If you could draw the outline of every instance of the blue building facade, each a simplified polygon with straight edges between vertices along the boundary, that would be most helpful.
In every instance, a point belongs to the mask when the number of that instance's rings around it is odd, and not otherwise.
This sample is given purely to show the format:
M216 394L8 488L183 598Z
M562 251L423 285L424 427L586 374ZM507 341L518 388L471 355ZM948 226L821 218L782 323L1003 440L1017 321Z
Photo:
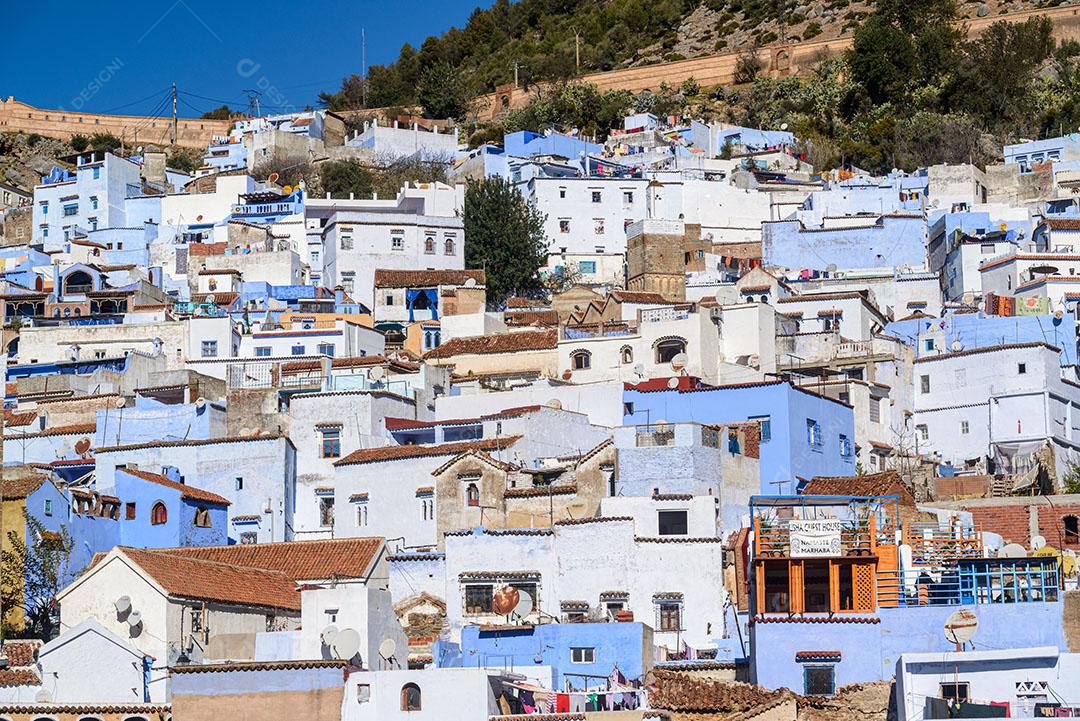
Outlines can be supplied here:
M128 193L128 185L140 185L140 166L136 163L103 151L87 151L71 158L76 166L74 172L54 168L35 189L32 216L32 237L35 242L43 242L48 249L65 240L102 228L126 226L125 199Z
M908 266L921 269L926 263L926 249L927 227L925 219L921 214L905 215L883 215L873 224L847 227L805 228L798 219L762 222L762 252L764 265L824 271L839 261L847 269L857 269Z
M855 473L855 459L853 451L854 413L851 406L795 386L786 381L777 381L691 389L644 391L628 387L624 392L624 425L651 423L663 419L670 423L691 422L706 424L722 424L744 421L759 421L763 427L760 451L761 487L763 493L794 493L800 481L818 476L849 476Z
M651 667L653 655L652 629L639 622L622 623L574 623L498 628L467 626L462 629L461 645L440 641L434 645L436 667L517 667L550 666L552 673L550 688L582 690L596 686L616 669L629 681L640 680Z
M574 137L557 133L543 134L530 131L520 131L504 135L503 145L507 155L522 157L539 156L557 156L569 159L577 159L582 155L599 154L603 148L599 145Z
M166 469L164 475L118 468L115 477L115 494L124 502L120 545L142 548L162 548L186 546L224 545L228 543L228 499L185 485L176 469Z

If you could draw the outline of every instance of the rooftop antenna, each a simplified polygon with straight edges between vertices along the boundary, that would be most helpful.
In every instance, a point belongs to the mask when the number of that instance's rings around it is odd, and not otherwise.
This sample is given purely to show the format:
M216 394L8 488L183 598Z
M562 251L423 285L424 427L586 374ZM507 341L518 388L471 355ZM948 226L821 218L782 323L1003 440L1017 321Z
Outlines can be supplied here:
M249 114L253 117L261 117L261 110L260 101L261 91L254 89L245 89L243 92L248 96L249 104Z

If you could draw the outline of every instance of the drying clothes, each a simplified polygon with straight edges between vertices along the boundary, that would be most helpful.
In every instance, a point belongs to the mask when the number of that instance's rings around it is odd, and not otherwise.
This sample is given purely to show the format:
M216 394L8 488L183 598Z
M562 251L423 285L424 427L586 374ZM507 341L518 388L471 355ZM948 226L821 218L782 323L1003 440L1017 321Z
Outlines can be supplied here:
M530 714L534 712L535 708L535 701L533 692L526 690L521 690L520 695L520 699L523 709L526 714Z
M556 696L555 713L564 713L570 711L570 695L563 693L558 693Z

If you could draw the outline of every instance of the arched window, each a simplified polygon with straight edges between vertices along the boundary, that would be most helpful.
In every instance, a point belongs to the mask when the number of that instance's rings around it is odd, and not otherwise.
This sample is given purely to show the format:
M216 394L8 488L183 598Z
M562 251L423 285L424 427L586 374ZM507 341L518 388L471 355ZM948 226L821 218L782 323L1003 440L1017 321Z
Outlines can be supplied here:
M761 295L760 298L760 302L764 304L768 304L768 296L766 295Z
M623 346L620 351L621 359L622 364L629 364L633 362L633 348L630 346Z
M66 317L70 317L71 311L72 310L68 307L63 309L63 315L66 319Z
M1064 542L1067 544L1075 544L1080 543L1080 521L1077 516L1073 515L1063 517L1064 529Z
M195 526L205 528L211 528L212 524L211 517L207 508L199 506L196 510L194 520Z
M445 255L454 255L455 251L455 244L453 239L445 239L444 245L445 249L444 251Z
M83 294L93 290L93 281L91 276L85 271L78 270L69 274L64 281L64 288L66 293L75 294Z
M431 254L435 254L435 239L430 236L426 236L424 246L425 253Z
M467 506L473 507L477 507L480 505L479 490L475 483L470 483L466 490L466 500Z
M406 683L401 690L401 705L400 707L402 711L417 711L421 710L421 691L418 685L414 683Z
M165 504L159 501L153 505L151 512L151 525L162 525L167 523L167 510Z
M571 353L571 367L575 370L585 370L591 368L591 352L584 350L576 350Z
M81 316L81 308L77 306L74 310L74 315L78 317L79 316Z
M671 338L658 341L655 345L655 351L656 363L669 363L676 355L686 352L687 342L680 338Z
M54 311L54 317L59 318L61 315L61 309L59 308L55 308Z

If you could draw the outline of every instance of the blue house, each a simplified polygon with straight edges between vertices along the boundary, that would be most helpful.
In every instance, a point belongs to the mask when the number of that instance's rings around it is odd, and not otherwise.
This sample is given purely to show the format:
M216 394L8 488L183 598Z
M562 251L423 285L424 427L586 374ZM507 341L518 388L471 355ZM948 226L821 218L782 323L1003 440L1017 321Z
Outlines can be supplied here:
M161 474L127 468L118 468L115 475L115 493L123 501L123 518L121 526L121 545L143 548L161 548L187 546L224 545L228 543L227 530L229 500L216 494L184 484L176 468L164 467Z
M1071 133L1063 136L1014 144L1005 145L1003 149L1004 162L1008 164L1013 163L1020 165L1022 172L1029 172L1034 164L1046 161L1064 161L1080 159L1080 133Z
M833 227L805 228L799 219L762 222L762 256L765 265L799 269L825 270L839 260L845 269L856 269L909 266L922 269L927 261L926 243L927 225L922 213L908 215L894 214L881 216L872 224Z
M616 669L629 681L639 680L651 669L653 658L653 628L639 622L613 623L571 623L510 627L465 626L462 630L460 645L443 641L436 642L434 649L436 667L482 667L527 668L535 666L550 666L552 673L550 688L561 690L583 690L603 685Z
M546 134L542 134L530 131L519 131L504 135L504 148L507 155L522 157L539 156L557 156L569 159L577 159L582 155L599 154L603 148L599 145L574 137L553 132Z
M795 493L799 481L817 476L847 476L855 473L854 438L854 412L850 405L793 385L785 379L724 386L695 386L687 383L674 390L653 385L627 386L624 392L624 425L650 424L662 419L670 423L724 424L743 421L758 421L761 425L760 463L762 493Z

